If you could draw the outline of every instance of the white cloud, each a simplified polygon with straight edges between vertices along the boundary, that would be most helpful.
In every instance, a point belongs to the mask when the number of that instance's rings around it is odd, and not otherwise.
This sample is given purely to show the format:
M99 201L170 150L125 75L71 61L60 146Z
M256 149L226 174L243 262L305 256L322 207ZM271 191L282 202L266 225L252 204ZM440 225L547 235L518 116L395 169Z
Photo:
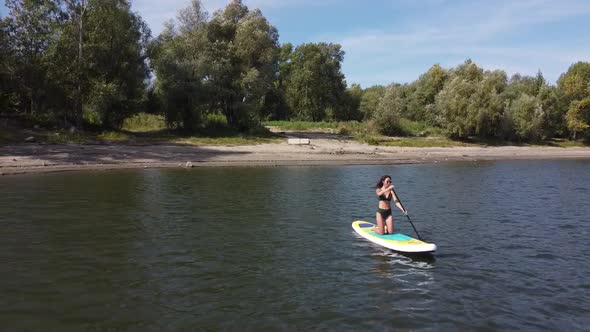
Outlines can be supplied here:
M554 82L562 72L574 62L590 58L590 51L587 37L583 37L580 43L570 42L564 47L556 46L560 41L543 40L542 42L529 42L526 37L542 25L590 15L590 1L565 1L559 2L542 0L496 1L482 2L478 1L461 4L457 2L445 2L433 0L429 3L440 8L429 8L435 15L422 15L419 8L413 13L411 22L392 28L359 32L342 36L321 36L325 39L334 40L342 45L346 53L344 68L350 71L347 75L348 83L370 81L367 75L361 74L354 64L370 58L375 67L387 68L387 66L396 68L391 70L379 70L379 78L387 72L399 74L389 79L404 82L412 81L425 71L417 72L408 79L406 67L422 66L427 68L434 63L450 63L454 66L467 58L471 58L487 69L504 69L510 74L517 72L533 76L540 68L550 82ZM519 47L509 43L513 36L517 38ZM388 84L377 79L375 83Z
M396 0L381 6L395 14L395 18L390 22L367 22L366 28L352 33L337 35L318 31L315 36L308 36L306 41L327 41L340 43L346 53L343 69L349 83L360 83L364 86L375 84L388 84L392 81L405 82L413 81L435 63L448 67L457 65L469 57L487 69L505 69L509 75L518 72L533 76L540 68L551 83L574 62L590 59L589 39L586 34L579 35L577 41L547 40L540 38L535 41L529 40L527 36L535 34L535 30L547 25L590 15L590 0L516 0L471 1L447 0L422 0L418 3L410 0ZM155 37L162 29L165 21L175 18L177 11L190 5L190 0L171 0L167 1L135 0L132 8L139 13L149 25ZM243 0L251 8L260 8L265 14L297 8L316 10L328 9L343 3L335 0ZM226 5L229 0L202 0L203 5L210 14ZM357 2L359 16L364 12L363 6L374 6L376 4ZM326 27L333 28L327 19ZM278 27L281 22L274 22Z
M179 10L190 6L192 0L169 0L165 1L143 0L137 0L132 2L132 7L134 11L138 12L150 27L154 36L158 35L162 31L164 23L175 18ZM296 7L311 7L324 6L337 3L337 0L248 0L242 2L250 8L258 8L263 11L285 9ZM230 0L202 0L201 2L204 8L210 15L217 10L225 7Z

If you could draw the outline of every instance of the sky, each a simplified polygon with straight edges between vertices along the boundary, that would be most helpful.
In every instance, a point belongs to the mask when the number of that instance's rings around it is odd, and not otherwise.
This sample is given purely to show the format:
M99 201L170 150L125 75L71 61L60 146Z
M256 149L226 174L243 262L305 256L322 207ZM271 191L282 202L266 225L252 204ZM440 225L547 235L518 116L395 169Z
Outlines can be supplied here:
M534 76L539 70L552 85L574 62L590 60L590 0L367 0L242 0L250 9L259 8L272 25L278 29L281 44L289 42L295 45L311 42L328 42L340 44L345 52L342 68L348 84L358 83L364 88L377 84L408 83L413 81L435 64L448 68L455 67L469 58L487 70L502 69L510 76L515 73ZM132 9L141 15L156 37L162 30L164 22L174 18L178 10L190 6L190 0L133 0ZM210 14L226 5L227 0L202 0L203 5ZM7 8L0 9L2 16L7 15Z

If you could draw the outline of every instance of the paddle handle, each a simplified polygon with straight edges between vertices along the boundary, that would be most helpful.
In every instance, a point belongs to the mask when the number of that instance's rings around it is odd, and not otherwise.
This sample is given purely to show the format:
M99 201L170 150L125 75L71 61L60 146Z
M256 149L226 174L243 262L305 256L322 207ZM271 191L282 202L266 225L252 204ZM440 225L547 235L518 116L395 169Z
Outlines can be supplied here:
M422 238L413 224L413 223L409 216L407 214L406 216L412 227L416 233L419 239L422 240L423 240Z
M408 214L405 214L412 227L420 240L423 240L419 233L415 227L413 223ZM403 209L403 210L407 212L406 208L403 205L396 192L394 188L392 188L392 192L394 193L397 198L400 205Z

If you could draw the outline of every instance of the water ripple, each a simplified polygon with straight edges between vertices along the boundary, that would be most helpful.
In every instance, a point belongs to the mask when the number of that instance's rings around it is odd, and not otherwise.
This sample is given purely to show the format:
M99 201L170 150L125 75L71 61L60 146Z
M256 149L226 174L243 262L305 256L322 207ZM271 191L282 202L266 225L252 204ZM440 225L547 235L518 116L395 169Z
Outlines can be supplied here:
M587 161L513 161L509 162L445 163L430 165L268 168L124 171L103 173L38 175L1 179L0 204L3 230L0 234L0 313L6 330L182 330L198 328L210 330L582 330L590 325L590 257L583 245L587 239L590 204L585 196L590 186ZM383 173L392 175L399 194L422 236L438 244L439 252L428 258L403 255L381 248L356 235L349 226L353 219L373 220L375 203L372 185ZM395 228L410 235L414 231L399 212L394 210Z

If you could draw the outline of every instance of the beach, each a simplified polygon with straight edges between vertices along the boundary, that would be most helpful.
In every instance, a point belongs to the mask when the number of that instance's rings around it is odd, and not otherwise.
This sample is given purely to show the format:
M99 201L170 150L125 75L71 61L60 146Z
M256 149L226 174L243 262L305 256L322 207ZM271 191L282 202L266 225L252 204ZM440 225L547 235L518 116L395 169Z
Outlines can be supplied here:
M0 146L0 175L5 175L65 171L120 169L129 168L163 168L241 166L293 166L398 164L409 163L430 163L434 162L521 159L590 159L590 147L584 147L508 146L472 147L391 147L370 145L347 139L323 138L311 140L309 145L289 145L286 140L276 143L228 146L212 145L154 144L111 143L89 144L16 144Z

